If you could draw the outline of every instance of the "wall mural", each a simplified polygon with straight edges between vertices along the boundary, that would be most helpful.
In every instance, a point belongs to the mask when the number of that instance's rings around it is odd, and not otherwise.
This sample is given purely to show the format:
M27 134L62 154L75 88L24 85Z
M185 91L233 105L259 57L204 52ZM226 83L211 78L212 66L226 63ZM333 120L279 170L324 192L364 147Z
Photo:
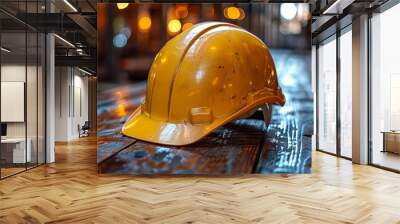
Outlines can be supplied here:
M262 3L242 4L149 4L120 3L116 4L98 4L98 47L98 147L97 164L100 173L128 174L135 175L172 174L235 175L254 173L270 174L275 173L309 173L311 169L311 138L313 134L313 93L311 87L311 71L310 14L308 4L266 4Z

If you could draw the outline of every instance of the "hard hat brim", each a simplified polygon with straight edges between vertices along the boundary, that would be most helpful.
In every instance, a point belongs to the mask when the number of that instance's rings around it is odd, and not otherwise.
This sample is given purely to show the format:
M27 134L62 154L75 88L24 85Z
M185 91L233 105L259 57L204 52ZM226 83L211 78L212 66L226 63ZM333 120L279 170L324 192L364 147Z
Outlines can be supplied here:
M125 124L122 129L122 133L125 135L136 139L158 144L178 146L187 145L195 142L207 135L210 131L207 130L210 128L205 125L193 125L186 123L174 123L156 120L150 118L146 115L141 112L141 107L138 107L129 119Z
M175 123L153 119L141 112L142 110L141 106L135 110L133 114L127 120L122 128L122 134L139 140L159 144L177 146L182 146L191 144L199 140L221 126L238 118L245 113L253 109L257 105L262 105L266 103L278 104L279 105L284 105L286 99L279 88L278 94L274 96L270 96L258 100L227 117L215 119L210 123L193 125L193 124L187 122Z

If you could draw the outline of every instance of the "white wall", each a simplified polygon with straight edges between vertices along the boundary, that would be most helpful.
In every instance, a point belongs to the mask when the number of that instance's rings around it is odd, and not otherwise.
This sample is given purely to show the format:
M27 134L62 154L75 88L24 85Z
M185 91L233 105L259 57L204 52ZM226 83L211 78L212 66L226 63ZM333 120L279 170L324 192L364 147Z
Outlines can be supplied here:
M27 120L23 122L6 122L7 126L7 138L25 138L25 134L29 140L32 154L33 162L36 162L36 158L39 158L39 164L44 162L44 139L44 116L43 112L44 108L44 96L42 67L30 66L25 67L25 64L3 64L1 67L1 81L13 81L24 82L26 85L26 107L22 108L24 113L26 109ZM6 110L10 108L1 108L1 110ZM37 157L37 152L40 155Z
M26 73L26 69L25 65L11 64L6 64L1 66L1 81L13 81L26 82L25 77ZM36 78L36 67L32 66L27 67L28 76L28 80L27 97L27 107L31 108L29 111L33 109L36 111L36 104L37 106L36 97L36 88L30 88L28 87L34 86L36 87L36 80L33 80L30 74L35 74ZM7 122L7 137L25 137L25 122ZM32 114L33 113L27 113L27 118L28 122L34 122L34 124L28 124L28 128L33 127L36 131L36 121L37 117L36 113ZM2 110L6 110L8 108L1 108Z
M56 127L55 138L56 141L68 141L76 139L79 137L78 128L78 124L83 125L85 121L88 121L88 78L76 68L68 67L56 67L55 76L56 76L55 107L55 123Z
M56 67L55 70L55 141L67 141L69 137L68 134L70 132L69 127L68 121L69 113L68 108L69 110L69 102L68 104L69 99L68 90L70 82L69 72L69 68L65 67Z
M74 93L73 91L74 97L74 107L72 110L73 114L72 125L73 129L72 130L72 135L76 137L77 137L79 133L77 128L78 124L83 125L85 121L88 121L88 80L87 76L82 76L82 73L81 73L77 70L74 70L75 73L74 78ZM76 73L78 71L78 76Z

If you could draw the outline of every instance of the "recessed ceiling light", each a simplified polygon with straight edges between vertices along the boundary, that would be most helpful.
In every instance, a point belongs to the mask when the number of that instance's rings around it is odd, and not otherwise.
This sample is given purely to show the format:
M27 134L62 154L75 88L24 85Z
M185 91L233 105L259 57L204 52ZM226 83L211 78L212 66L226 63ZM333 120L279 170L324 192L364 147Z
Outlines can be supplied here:
M73 48L75 48L75 45L74 45L70 42L65 39L57 34L54 34L55 38L56 37L67 45Z
M89 75L89 76L93 75L93 74L85 70L78 67L78 71L79 70L85 74Z
M78 12L78 10L67 0L63 0L65 4L67 4L74 12Z
M353 3L356 0L336 0L325 10L324 10L322 14L326 15L329 14L342 14L344 9Z
M4 47L1 47L1 49L0 47L1 51L3 51L7 53L10 53L12 51Z

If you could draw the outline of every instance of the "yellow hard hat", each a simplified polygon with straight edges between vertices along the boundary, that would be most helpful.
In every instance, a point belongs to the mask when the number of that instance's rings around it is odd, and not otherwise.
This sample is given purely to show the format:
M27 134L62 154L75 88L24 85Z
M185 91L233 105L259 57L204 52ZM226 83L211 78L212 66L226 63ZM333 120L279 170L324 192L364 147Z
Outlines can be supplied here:
M253 110L266 104L275 104L282 105L286 102L279 86L273 60L266 45L258 38L244 29L232 24L219 22L204 22L196 25L169 40L156 56L150 70L147 83L147 93L144 101L138 109L131 115L122 128L122 134L141 140L161 144L178 146L194 143L222 125L239 118Z

